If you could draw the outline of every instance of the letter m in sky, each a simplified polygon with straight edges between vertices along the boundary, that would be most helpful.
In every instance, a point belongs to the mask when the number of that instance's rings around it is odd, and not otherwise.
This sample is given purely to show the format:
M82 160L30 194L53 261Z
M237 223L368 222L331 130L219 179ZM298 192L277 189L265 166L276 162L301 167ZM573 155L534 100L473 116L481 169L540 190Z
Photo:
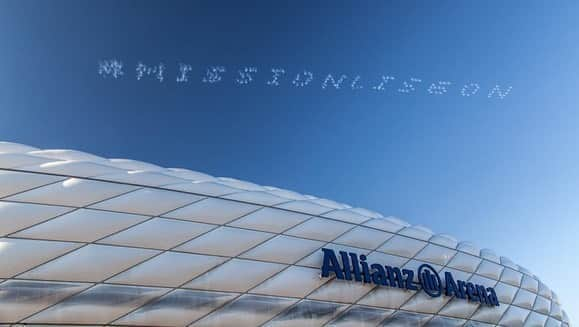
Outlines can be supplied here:
M104 78L106 78L109 76L113 77L115 79L120 78L123 74L124 76L123 69L123 64L121 61L114 59L110 59L112 60L107 60L99 61L98 73Z

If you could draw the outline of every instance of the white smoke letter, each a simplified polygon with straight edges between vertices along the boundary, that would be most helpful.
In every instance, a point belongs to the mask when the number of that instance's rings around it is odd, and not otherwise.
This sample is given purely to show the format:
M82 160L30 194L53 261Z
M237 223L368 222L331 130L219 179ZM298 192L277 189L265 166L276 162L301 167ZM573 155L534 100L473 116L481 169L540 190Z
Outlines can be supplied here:
M121 61L114 59L110 59L112 60L104 60L99 62L98 72L103 78L107 78L107 76L111 76L115 79L120 78L123 74L124 76L123 68L123 64Z
M469 97L476 94L480 89L480 87L478 83L470 83L464 85L461 90L461 95L467 97Z
M271 71L273 73L272 80L268 81L267 80L267 85L278 86L280 85L279 81L279 77L284 74L285 74L285 70L281 68L275 68L271 69Z
M409 93L415 91L415 87L413 83L419 83L423 81L420 79L414 78L410 78L410 83L406 81L403 82L404 87L398 89L398 92L403 93Z
M447 92L447 86L451 85L451 82L445 81L438 81L437 84L433 83L429 86L428 90L429 94L436 95L441 95Z
M364 87L360 85L357 85L361 78L360 75L357 75L354 79L352 83L351 82L351 87L353 90L357 89L361 89Z
M136 76L137 80L141 80L142 79L144 75L150 76L152 75L156 77L159 81L159 82L163 82L164 78L164 70L165 66L162 63L157 66L150 66L146 65L141 62L139 62L136 67Z
M341 87L341 83L348 77L345 75L341 75L339 79L336 82L335 80L331 74L328 74L322 84L322 89L326 89L329 81L331 80L332 85L336 88L334 89L340 89Z
M303 87L309 84L313 79L313 73L312 73L308 71L303 71L303 78L301 73L298 73L295 78L292 82L293 85L297 87Z
M177 76L176 81L179 82L188 82L188 78L187 74L192 70L192 66L187 64L181 63L179 65L179 76Z
M215 83L219 82L223 79L222 78L221 74L226 72L226 71L225 67L221 66L211 66L213 67L209 67L206 71L206 75L203 77L202 82L207 83Z
M236 82L240 85L245 85L253 81L253 76L250 74L258 72L256 67L246 67L242 70L244 71L238 70L239 76L240 77L236 79Z
M385 86L387 85L389 81L395 80L395 78L391 76L386 76L382 75L380 84L376 86L373 86L372 89L378 91L383 91L385 90Z
M512 87L510 86L505 90L501 90L501 88L499 85L495 85L495 87L489 92L488 97L489 98L494 97L492 96L496 93L499 98L499 99L503 99L509 94L512 89Z

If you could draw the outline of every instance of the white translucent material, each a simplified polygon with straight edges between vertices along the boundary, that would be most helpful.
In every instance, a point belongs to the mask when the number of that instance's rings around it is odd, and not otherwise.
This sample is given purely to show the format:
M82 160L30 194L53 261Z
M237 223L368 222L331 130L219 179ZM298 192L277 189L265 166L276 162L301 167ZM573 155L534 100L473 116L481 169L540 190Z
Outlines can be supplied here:
M319 269L295 266L291 266L262 283L250 291L253 293L269 295L293 297L302 298L328 281L320 277Z
M480 252L480 256L485 259L496 263L500 263L500 259L498 255L495 254L495 252L489 249L482 249Z
M31 155L58 160L75 160L79 161L108 162L103 158L95 155L80 151L75 150L63 149L51 149L47 150L38 150L29 152L30 156Z
M86 209L79 209L69 213L14 234L17 237L58 240L69 241L90 242L94 241L138 223L148 218L145 216Z
M21 153L0 153L0 167L11 169L27 166L35 165L39 165L44 163L54 161L49 159Z
M106 282L113 283L167 287L177 287L182 285L203 273L226 261L224 257L211 256L172 252L165 252L146 261L122 273L111 278Z
M372 219L364 223L363 225L374 228L393 233L397 232L405 227L405 225L400 223L398 220L395 220L387 218L375 218L377 219Z
M530 312L529 311L515 306L511 306L503 316L499 323L502 325L512 327L523 327L526 319Z
M252 205L230 201L212 198L208 198L176 210L165 214L166 217L216 224L224 224L258 209L259 207Z
M461 300L463 301L453 300L455 301L449 301L448 304L443 307L438 313L439 314L446 316L458 318L463 318L467 319L473 315L475 311L481 306L477 303L468 301Z
M274 236L274 234L229 227L219 227L188 242L176 248L177 250L195 253L219 255L224 256L236 256Z
M481 263L481 259L477 257L461 252L458 252L452 259L448 264L448 268L449 267L469 272L474 272Z
M45 262L68 252L80 246L79 244L65 242L47 241L0 238L0 257L1 261L0 268L0 278L8 278L26 271Z
M494 324L498 324L498 323L505 312L508 308L508 305L502 305L497 307L495 306L480 306L476 313L472 316L472 320L473 319L487 323Z
M287 199L282 198L263 191L249 191L247 192L240 192L224 195L223 198L241 201L244 202L249 202L257 204L269 206L273 206L282 203L287 202Z
M40 149L34 147L17 143L11 142L1 141L0 144L0 153L23 153L35 151L39 150Z
M305 200L303 201L293 201L280 204L275 207L277 207L290 210L299 212L312 215L320 215L327 212L331 211L332 209L327 207L315 204L310 201Z
M531 312L528 317L526 321L524 326L527 327L543 327L547 319L547 316L536 312Z
M338 220L352 223L356 224L360 224L371 219L370 218L359 214L347 209L344 210L336 210L323 214L324 217L332 218Z
M271 239L241 255L242 258L244 258L290 264L294 263L322 247L325 243L318 241L302 239L294 237L282 235L280 235Z
M0 236L2 236L10 234L47 220L70 211L74 209L73 208L54 206L26 203L6 202L0 202Z
M210 182L192 182L180 183L169 185L162 186L164 187L162 188L181 191L204 195L215 196L220 196L240 192L241 190L228 187L224 185L218 184L214 182L208 181Z
M285 232L285 234L293 236L306 238L323 241L332 241L355 226L347 223L339 222L321 218L313 218Z
M535 301L536 295L537 294L521 289L520 289L512 303L513 304L524 308L531 309L532 309Z
M187 326L376 326L467 327L516 326L569 327L569 321L556 295L536 275L504 256L443 234L435 234L427 227L413 226L401 219L326 199L231 178L216 177L184 169L167 168L132 160L111 160L78 151L64 150L43 150L0 142L0 301L0 326L23 324L30 326ZM444 285L446 271L451 272L455 279L495 288L501 305L490 306L471 301L443 296L431 298L422 291L412 291L386 286L321 277L322 248L367 255L367 262L414 270L426 262L438 271Z
M92 177L107 174L119 173L120 170L109 166L94 162L67 160L66 161L50 162L30 166L20 167L22 170L54 174L59 174L80 177Z
M28 272L20 276L20 278L46 280L74 281L99 282L125 270L130 267L141 262L158 253L157 251L151 250L91 244L51 261ZM72 270L70 267L76 267Z
M452 298L445 296L441 296L433 298L423 292L417 292L414 296L401 307L401 309L412 312L432 313L436 313Z
M427 244L426 242L406 237L404 236L396 235L391 238L384 244L376 250L390 254L401 256L409 258L414 257L420 250L424 248Z
M268 208L262 208L230 223L229 225L239 227L275 233L280 233L310 218L311 216L278 209Z
M375 249L382 244L387 240L393 236L393 234L370 228L359 226L347 232L343 235L338 238L335 242L341 244L362 248L374 250Z
M405 227L405 228L398 232L398 234L418 239L427 241L431 238L433 234L431 230L426 228L422 226L408 226L410 227Z
M522 276L522 274L510 268L505 268L501 276L500 280L511 285L519 287L521 282Z
M482 261L478 268L476 272L481 275L492 279L499 280L504 268L503 266L497 264L487 260L482 260Z
M105 200L136 189L134 186L119 184L115 184L75 178L71 178L64 181L41 187L6 198L6 200L44 204L50 204L77 207L83 207L93 203Z
M480 249L476 246L473 244L469 242L460 242L457 247L457 250L476 256L479 256L480 254Z
M439 235L434 235L429 241L429 242L443 246L453 249L457 248L458 242L454 237L444 234L437 234Z
M513 301L516 294L518 290L516 287L500 282L495 286L495 290L500 303L503 304L509 304Z
M244 292L254 287L268 278L272 276L286 267L285 265L248 260L233 259L228 261L216 268L196 278L184 286L186 288L223 291Z
M147 221L110 236L98 242L109 244L160 249L169 249L194 238L217 227L213 225L170 219L156 218Z
M367 305L375 307L398 309L416 293L398 288L377 287L365 296L356 303L363 305Z
M521 285L521 288L525 289L532 292L537 293L538 291L538 281L532 277L528 275L524 275L523 278Z
M545 314L549 314L551 305L551 301L541 296L537 296L536 300L533 307L533 310L540 313Z
M200 200L202 197L194 195L171 192L153 189L141 189L91 206L92 208L152 216L156 216L176 209L190 203Z
M64 177L29 173L9 171L0 171L0 198L2 198L30 190L35 188L54 183L65 179ZM36 203L35 201L29 201Z
M457 251L444 247L432 244L429 244L419 252L415 257L416 259L440 265L446 265L450 260L450 259L454 257Z

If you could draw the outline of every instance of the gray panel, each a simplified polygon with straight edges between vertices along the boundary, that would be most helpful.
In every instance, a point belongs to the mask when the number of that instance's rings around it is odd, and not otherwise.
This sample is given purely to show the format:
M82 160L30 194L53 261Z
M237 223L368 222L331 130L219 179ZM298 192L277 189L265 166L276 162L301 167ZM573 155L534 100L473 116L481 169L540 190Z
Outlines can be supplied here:
M432 315L428 315L415 313L402 312L400 311L395 313L379 325L381 326L396 327L401 326L399 327L422 326L428 322Z
M22 280L9 280L0 285L0 322L17 322L24 318L40 311L51 305L55 304L65 298L88 288L92 284L85 284L65 282L64 283L54 282L45 282Z
M459 319L450 318L438 316L435 316L434 318L427 322L424 326L425 327L461 327L465 324L465 320Z
M105 324L116 319L155 298L161 296L168 289L123 286L103 285L97 285L54 306L25 320L26 323L85 324Z
M352 307L332 321L326 325L329 327L371 327L376 326L387 317L394 312L391 310L384 310L375 308L359 306L352 306Z
M298 326L309 327L320 326L331 319L345 309L348 306L335 303L304 300L287 310L265 325L266 326L278 327L287 326Z
M258 326L267 321L297 301L296 299L291 299L275 297L269 297L253 295L243 295L243 296L222 308L212 313L205 318L193 324L194 327L210 327L214 326L249 327Z
M238 294L229 293L194 291L178 289L144 306L113 323L118 324L140 326L184 326L202 317L238 296Z

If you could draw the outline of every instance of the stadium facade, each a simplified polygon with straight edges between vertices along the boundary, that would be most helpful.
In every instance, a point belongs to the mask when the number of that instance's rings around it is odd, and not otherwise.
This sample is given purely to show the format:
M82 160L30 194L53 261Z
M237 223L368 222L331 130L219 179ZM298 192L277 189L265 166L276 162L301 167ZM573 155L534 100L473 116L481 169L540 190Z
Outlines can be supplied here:
M185 169L168 169L134 160L108 159L73 150L41 150L24 145L0 142L0 325L165 326L503 326L569 327L570 323L555 293L530 271L495 253L392 217L328 200L229 178L218 178Z

